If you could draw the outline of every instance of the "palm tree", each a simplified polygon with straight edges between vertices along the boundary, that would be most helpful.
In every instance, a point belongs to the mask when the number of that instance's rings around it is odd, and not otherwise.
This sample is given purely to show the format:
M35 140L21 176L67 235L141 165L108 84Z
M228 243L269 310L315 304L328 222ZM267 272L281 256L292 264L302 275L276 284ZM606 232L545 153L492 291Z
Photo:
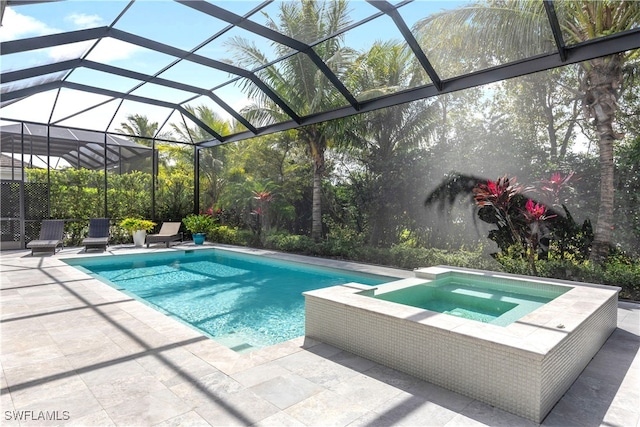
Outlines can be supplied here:
M304 117L320 110L326 110L340 102L333 94L333 85L302 52L260 71L259 75L299 115ZM299 2L282 2L277 20L267 16L267 27L306 43L311 43L321 39L335 32L347 23L347 1L341 0L327 2L312 0L303 0ZM317 241L322 237L322 182L325 171L325 151L330 141L327 129L330 124L323 123L306 126L298 130L300 141L305 144L313 164L312 238ZM273 100L253 86L245 86L246 93L253 103L242 111L256 125L274 122L291 120L276 105ZM253 43L241 38L234 38L228 43L235 52L237 65L251 69L263 66L268 62L265 55ZM342 46L342 37L335 37L313 47L316 54L335 71L343 68L341 64L348 58L350 52ZM280 57L291 54L290 48L279 44L274 44L274 48Z
M614 123L624 78L624 65L633 55L637 56L639 51L622 53L594 59L580 64L581 75L580 88L583 94L583 105L587 115L593 121L598 137L600 165L600 201L593 245L590 259L595 262L602 262L608 254L612 236L614 204L614 166L613 151L614 141L623 136L614 130ZM583 1L579 2L564 2L568 13L572 18L564 27L573 42L582 42L592 38L630 29L640 24L640 2L632 1Z
M121 127L115 130L118 132L132 136L135 142L148 146L150 146L149 139L154 137L158 129L158 122L150 122L147 116L136 114L131 114L126 117L127 121L120 124ZM136 137L142 137L140 138L134 138Z
M200 172L200 200L201 208L208 209L216 205L225 184L222 171L225 159L226 146L219 146L214 148L206 148L196 150L199 156ZM195 107L189 106L185 107L189 112L219 134L224 135L231 133L232 123L225 120L218 114L206 105L199 105ZM201 141L211 139L211 135L206 132L199 126L187 127L185 123L176 124L172 123L171 126L174 133L180 141Z
M231 133L231 124L225 120L217 113L208 106L202 104L195 107L188 105L185 109L219 134L224 135ZM185 123L181 122L180 124L171 123L171 127L178 139L185 142L189 142L193 141L198 142L212 139L212 136L199 126L187 127Z
M444 48L438 48L437 41L456 44L464 40L468 49L477 54L481 62L496 58L503 62L547 51L552 42L543 2L528 0L490 0L433 15L417 23L416 27L421 35L423 46L434 46L433 54L426 52L430 58L442 67L446 66L446 57L435 56L447 52ZM617 100L623 87L624 63L639 52L635 51L612 55L587 61L579 64L581 73L579 88L582 92L582 103L588 117L592 119L599 139L601 179L599 212L590 260L601 262L606 256L611 243L611 231L613 223L614 172L613 151L613 142L621 136L614 130L615 114L618 108ZM567 45L635 28L640 21L640 2L619 0L582 0L554 2Z
M395 232L390 225L400 197L404 192L401 188L403 167L394 168L393 165L400 165L399 156L417 147L425 138L433 121L433 109L428 108L424 101L411 102L356 116L344 121L345 137L340 138L341 144L348 144L347 149L358 150L363 163L369 173L371 196L369 209L370 226L371 230L370 241L373 245L384 245L392 243L390 232ZM368 98L380 96L409 87L414 76L412 64L413 55L404 43L388 41L376 43L354 61L349 79L356 95L360 98Z
M127 122L121 122L120 127L116 129L116 132L128 135L131 141L146 147L152 147L152 138L156 135L159 126L157 122L151 122L147 116L138 114L130 114L126 116ZM138 170L152 170L152 154L137 161L135 161L127 168Z

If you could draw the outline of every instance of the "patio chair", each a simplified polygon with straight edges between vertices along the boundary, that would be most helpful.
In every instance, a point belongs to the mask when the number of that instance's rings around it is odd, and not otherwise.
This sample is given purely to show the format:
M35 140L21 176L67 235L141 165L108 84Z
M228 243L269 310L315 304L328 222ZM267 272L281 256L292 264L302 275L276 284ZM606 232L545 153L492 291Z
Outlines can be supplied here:
M41 226L38 240L32 240L27 244L27 248L31 249L31 255L33 256L34 252L44 252L53 251L54 256L59 245L63 250L64 220L43 220Z
M108 245L110 234L109 230L110 222L110 218L91 218L89 224L89 232L87 238L83 239L82 244L85 248L85 253L90 249L101 249L104 251Z
M179 231L180 225L181 227L181 222L163 222L161 228L157 234L150 234L146 236L146 243L148 249L150 243L165 243L167 248L170 247L170 242L179 240L182 241L183 237L183 233Z

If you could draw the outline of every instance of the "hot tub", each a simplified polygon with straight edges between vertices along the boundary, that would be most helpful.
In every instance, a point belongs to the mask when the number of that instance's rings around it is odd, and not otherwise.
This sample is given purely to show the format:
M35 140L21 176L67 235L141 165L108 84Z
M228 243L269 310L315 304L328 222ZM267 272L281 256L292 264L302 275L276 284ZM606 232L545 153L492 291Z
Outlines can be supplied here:
M415 277L383 284L376 287L353 283L303 293L306 305L306 336L316 339L539 423L566 391L617 326L617 296L620 288L440 266L416 270ZM497 302L495 319L505 316L508 321L496 322L464 317L455 313L440 312L425 308L425 302L441 291L444 285L451 282L486 286L486 294ZM519 305L493 293L496 288L501 291L537 297L542 296L549 300L532 309L510 314ZM492 310L486 301L481 303L482 311ZM436 296L449 302L458 298Z

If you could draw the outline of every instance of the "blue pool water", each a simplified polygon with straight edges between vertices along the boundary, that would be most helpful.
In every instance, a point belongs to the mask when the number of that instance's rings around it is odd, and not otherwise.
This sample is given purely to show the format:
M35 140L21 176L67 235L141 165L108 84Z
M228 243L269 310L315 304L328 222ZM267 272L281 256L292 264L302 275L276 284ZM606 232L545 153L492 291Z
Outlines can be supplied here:
M192 326L237 351L246 351L271 345L304 335L304 299L301 294L306 291L351 282L375 285L390 281L396 278L371 275L350 271L331 269L214 249L205 250L69 259L64 261L70 265L80 268L102 281L151 306Z
M446 278L436 280L425 285L417 285L375 295L376 298L464 318L500 326L507 326L566 292L570 288L550 285L545 289L532 289L522 285L517 286L495 283L477 278Z

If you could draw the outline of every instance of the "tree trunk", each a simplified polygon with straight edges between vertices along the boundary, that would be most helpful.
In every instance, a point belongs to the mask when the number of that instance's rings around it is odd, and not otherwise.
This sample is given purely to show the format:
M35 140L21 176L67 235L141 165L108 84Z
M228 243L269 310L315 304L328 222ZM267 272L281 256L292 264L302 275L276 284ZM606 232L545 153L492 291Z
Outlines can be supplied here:
M321 207L322 187L322 171L318 167L315 161L314 163L313 189L312 196L312 224L311 237L315 242L319 242L322 237L322 211Z
M607 57L599 58L583 64L586 72L582 83L585 94L584 105L588 114L594 121L599 141L600 175L600 202L594 236L594 240L590 256L592 262L601 263L606 257L610 248L613 224L614 198L614 177L613 144L614 140L622 137L614 131L613 124L617 107L618 89L622 81L622 58L619 54Z
M377 196L375 198L375 202L373 207L375 210L371 212L371 232L369 242L373 247L379 247L388 243L385 235L387 231L387 222L389 213L387 207L387 203L384 197L383 190L378 192Z
M312 222L311 237L315 242L319 242L322 237L322 210L321 206L322 192L322 182L325 171L325 141L321 131L314 129L309 132L309 137L308 141L309 147L313 161L313 171L312 210Z
M570 120L564 135L559 155L560 161L565 159L568 146L570 140L573 133L573 130L576 124L576 120L579 114L579 107L578 109L579 100L574 100L573 106Z
M613 225L614 195L614 173L613 150L613 138L605 137L601 136L599 141L600 175L600 202L598 214L590 260L597 263L601 263L606 258L611 242L611 237Z
M322 180L324 176L325 168L324 154L326 147L326 138L323 133L325 129L320 129L314 126L310 126L303 131L304 138L307 142L307 148L313 162L313 184L311 208L311 237L315 242L319 242L322 238Z
M550 154L551 160L555 163L558 158L558 150L557 137L555 125L555 120L552 106L546 103L543 106L544 112L546 116L547 133L548 133L550 144Z

